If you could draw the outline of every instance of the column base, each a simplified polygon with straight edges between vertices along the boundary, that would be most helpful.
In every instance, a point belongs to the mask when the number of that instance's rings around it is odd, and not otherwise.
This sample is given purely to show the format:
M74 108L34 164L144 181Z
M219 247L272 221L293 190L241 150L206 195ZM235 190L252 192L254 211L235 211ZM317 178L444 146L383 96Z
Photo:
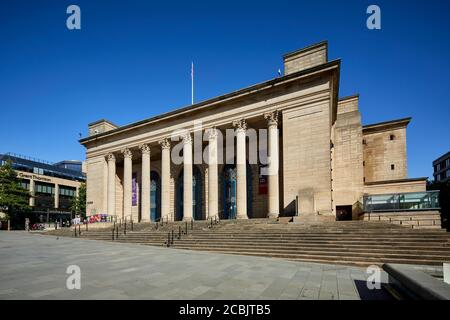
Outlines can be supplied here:
M239 220L248 220L249 219L247 215L240 215L242 216L237 216L236 219Z
M278 218L279 217L279 213L268 213L267 217L270 218Z

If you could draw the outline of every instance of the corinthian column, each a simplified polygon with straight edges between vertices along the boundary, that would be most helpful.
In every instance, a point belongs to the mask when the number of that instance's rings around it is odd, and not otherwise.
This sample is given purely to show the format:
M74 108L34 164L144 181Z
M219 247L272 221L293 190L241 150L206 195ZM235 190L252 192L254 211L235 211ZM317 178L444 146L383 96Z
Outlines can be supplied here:
M268 168L268 217L274 218L279 216L279 155L278 132L278 112L274 110L274 112L263 114L268 123L268 161L269 159Z
M130 149L126 148L121 151L124 157L124 167L123 190L123 213L122 218L126 218L131 216L132 198L132 153Z
M142 173L141 180L141 221L150 221L150 162L150 154L151 156L150 148L148 144L142 144L140 148L142 155L142 159L141 163L142 167L141 172Z
M236 154L237 162L236 166L237 170L237 219L248 219L247 210L247 188L246 165L246 136L247 124L245 120L241 119L233 122L236 132Z
M184 172L183 181L183 220L188 221L193 220L193 199L192 168L192 139L189 133L183 136L183 174Z
M113 153L109 153L106 158L107 158L108 173L107 186L107 214L113 216L117 215L116 214L115 206L116 204L116 190L115 186L116 168L116 158Z
M218 216L218 169L217 138L218 134L216 128L210 128L208 136L209 141L208 176L208 214L207 218Z
M161 218L165 220L169 218L170 212L170 141L166 138L158 142L161 146L162 150L161 163Z

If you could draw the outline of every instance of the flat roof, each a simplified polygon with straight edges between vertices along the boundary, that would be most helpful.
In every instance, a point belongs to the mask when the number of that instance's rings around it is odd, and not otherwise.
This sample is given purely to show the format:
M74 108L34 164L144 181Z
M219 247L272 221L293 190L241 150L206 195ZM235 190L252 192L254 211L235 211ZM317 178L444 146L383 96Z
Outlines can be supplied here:
M388 180L369 182L365 182L364 184L368 186L386 184L396 183L411 182L427 181L428 177L420 177L418 178L412 178L400 179Z
M406 127L410 122L412 118L408 117L409 118L404 118L395 120L387 121L373 124L365 125L362 127L363 131L370 132L374 132L387 130L402 127Z
M286 59L298 54L309 51L316 48L326 45L328 48L328 41L326 40L319 42L303 48L287 53L283 55L283 59Z
M28 159L22 158L21 157L7 154L0 154L0 160L4 161L9 160L14 164L18 164L27 167L32 168L36 167L37 168L51 171L63 175L68 177L66 178L80 179L84 179L86 178L83 172L64 168L56 166L53 164L45 163Z
M118 127L118 128L80 139L78 143L83 144L92 140L124 131L133 127L139 126L151 123L151 122L160 121L183 112L190 112L210 107L209 105L224 100L238 97L243 94L250 94L268 87L301 77L310 74L308 73L320 72L330 68L335 68L339 69L341 60L337 59L323 64L306 69L276 78L241 89L197 103L192 105L180 108L149 118L126 125Z
M433 165L435 165L444 160L448 158L450 158L450 151L446 153L433 161Z

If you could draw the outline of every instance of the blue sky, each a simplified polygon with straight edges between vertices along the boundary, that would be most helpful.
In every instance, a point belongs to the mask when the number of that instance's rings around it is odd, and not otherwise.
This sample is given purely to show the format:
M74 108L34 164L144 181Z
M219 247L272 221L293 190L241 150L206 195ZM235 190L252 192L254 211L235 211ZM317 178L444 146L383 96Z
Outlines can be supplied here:
M448 98L450 66L450 1L276 1L96 1L42 1L6 0L0 2L0 153L9 151L53 161L65 159L84 159L84 148L78 144L79 133L86 136L88 123L103 118L122 125L136 121L190 104L190 64L193 59L195 64L197 102L276 77L277 70L282 67L283 54L323 40L329 40L329 59L342 58L340 96L359 93L363 123L367 124L411 116L413 120L408 129L409 177L432 176L431 160L450 150L449 127L450 111ZM366 25L366 8L371 4L380 5L382 15L382 30L367 30ZM66 7L75 3L81 7L81 30L71 31L66 28Z

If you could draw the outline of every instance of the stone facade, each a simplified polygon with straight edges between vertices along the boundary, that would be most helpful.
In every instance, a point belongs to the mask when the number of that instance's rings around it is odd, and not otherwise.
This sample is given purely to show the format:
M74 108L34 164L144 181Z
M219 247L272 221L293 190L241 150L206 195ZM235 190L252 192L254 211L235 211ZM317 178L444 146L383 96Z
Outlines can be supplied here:
M201 209L200 220L217 216L226 219L231 211L239 219L274 217L299 213L304 217L322 216L333 219L339 206L351 206L355 218L358 218L358 206L364 194L379 191L383 188L376 184L402 178L402 183L384 185L385 190L400 192L404 190L424 190L424 185L406 179L406 128L409 118L362 127L358 96L338 99L340 60L328 61L328 47L326 41L284 56L285 75L238 91L123 127L118 127L105 120L94 122L89 129L90 136L79 141L86 147L87 167L87 214L104 213L141 221L150 221L149 208L160 213L162 219L192 219L196 214L191 206ZM148 185L150 173L158 177L159 184ZM267 155L266 160L253 156L259 152ZM177 163L173 157L174 152L182 158ZM268 134L264 145L261 131ZM159 192L150 194L152 189L157 188ZM227 154L229 145L234 153ZM195 162L199 153L201 163ZM176 213L182 209L183 217ZM161 209L155 209L157 202Z

